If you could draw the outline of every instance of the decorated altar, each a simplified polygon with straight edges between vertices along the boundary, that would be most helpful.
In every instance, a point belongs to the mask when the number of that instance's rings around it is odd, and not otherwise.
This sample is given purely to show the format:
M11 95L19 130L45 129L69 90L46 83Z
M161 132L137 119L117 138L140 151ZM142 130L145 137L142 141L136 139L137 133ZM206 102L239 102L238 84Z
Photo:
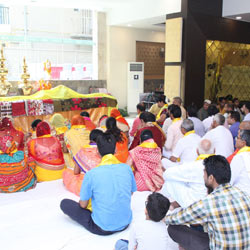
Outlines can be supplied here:
M117 100L112 96L105 94L97 93L84 95L76 92L65 86L61 85L51 89L38 91L34 95L26 96L0 97L0 118L7 116L12 118L13 116L15 127L20 129L24 132L29 132L31 122L35 119L47 120L55 113L60 113L67 119L71 119L75 114L79 114L83 110L89 112L90 115L93 122L97 124L100 117L105 114L108 115L111 109L117 106Z

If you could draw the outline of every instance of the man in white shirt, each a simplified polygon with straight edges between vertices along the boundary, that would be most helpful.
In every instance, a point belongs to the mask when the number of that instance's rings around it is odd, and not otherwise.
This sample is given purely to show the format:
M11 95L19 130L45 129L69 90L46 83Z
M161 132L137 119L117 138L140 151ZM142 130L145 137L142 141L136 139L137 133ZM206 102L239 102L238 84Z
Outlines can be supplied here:
M172 122L168 129L167 134L167 139L164 146L163 151L163 156L165 157L169 157L171 156L173 151L176 146L176 145L180 138L184 137L183 136L180 129L182 121L181 118L181 110L179 106L175 105L171 105L171 107L169 107L169 112Z
M197 107L194 105L190 105L187 109L187 111L188 119L192 120L194 124L194 129L196 134L197 134L201 137L203 137L205 134L205 128L202 122L198 117L197 119Z
M172 120L171 119L169 110L170 110L173 104L172 104L168 106L167 116L168 116L165 120L163 124L162 129L167 136L167 131L169 127L172 123Z
M236 155L234 157L230 165L231 167L231 174L232 172L230 184L231 183L233 185L238 187L241 191L246 192L249 196L250 194L250 130L240 130L238 137L236 141L236 148L240 149Z
M221 155L227 158L229 156L234 152L234 148L233 139L231 132L226 128L224 126L225 121L225 117L224 116L220 114L216 114L213 119L212 128L211 130L207 132L203 138L203 139L207 139L211 141L214 144L216 152L216 155Z
M206 132L211 129L211 127L213 120L215 114L219 113L219 111L217 107L215 106L217 105L211 104L208 108L208 117L202 121L205 128L205 132Z
M165 184L160 192L166 196L177 202L181 207L186 207L199 200L203 198L207 194L207 190L204 184L203 171L204 170L203 159L207 158L212 154L214 154L215 150L213 145L210 140L204 139L198 144L197 149L198 158L195 161L180 165L177 167L172 168L168 168L164 173Z
M245 121L250 121L250 102L248 101L243 105L242 110L245 115L244 119L242 120Z
M194 161L197 157L197 154L196 149L198 144L200 140L200 136L196 134L195 134L193 121L189 119L186 119L182 121L181 128L180 127L181 133L185 136L179 140L176 145L170 158L169 159L165 158L162 159L162 163L164 168L166 169L166 168L181 164L186 162L190 162Z

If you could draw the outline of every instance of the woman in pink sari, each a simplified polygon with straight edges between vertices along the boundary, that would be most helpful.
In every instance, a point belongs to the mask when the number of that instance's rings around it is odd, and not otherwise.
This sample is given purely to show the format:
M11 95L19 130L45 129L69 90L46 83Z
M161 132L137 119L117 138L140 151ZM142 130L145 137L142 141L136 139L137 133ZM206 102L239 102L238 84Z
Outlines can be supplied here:
M141 144L133 149L129 151L129 157L127 163L128 164L134 167L134 173L138 191L153 191L151 192L159 191L164 183L162 166L161 159L162 155L161 154L161 150L154 141L152 132L149 130L144 130L141 134Z

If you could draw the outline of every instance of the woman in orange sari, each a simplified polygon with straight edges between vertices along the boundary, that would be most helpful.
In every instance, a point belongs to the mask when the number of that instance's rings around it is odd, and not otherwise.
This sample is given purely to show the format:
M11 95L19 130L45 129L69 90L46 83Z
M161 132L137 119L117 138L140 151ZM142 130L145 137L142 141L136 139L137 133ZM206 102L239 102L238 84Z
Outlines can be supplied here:
M65 167L65 164L61 147L61 143L57 138L50 135L50 128L47 122L42 122L38 124L36 131L37 138L33 139L28 142L28 148L29 156L34 160L36 165L35 169L35 173L39 182L44 181L49 181L58 179L62 178L62 174Z
M125 119L121 114L119 110L114 108L114 109L111 110L110 116L116 119L117 123L117 127L128 137L129 136L128 132L129 134L129 129L130 129L129 125Z
M116 139L116 151L115 155L117 159L121 162L126 163L128 156L128 139L126 135L117 127L116 119L112 118L114 117L109 117L106 122L106 126L107 128L106 133L110 133L114 135Z
M15 141L16 145L18 150L24 150L24 133L15 129L10 118L6 117L4 118L3 118L0 124L0 137L2 137L6 135L12 136L14 141Z

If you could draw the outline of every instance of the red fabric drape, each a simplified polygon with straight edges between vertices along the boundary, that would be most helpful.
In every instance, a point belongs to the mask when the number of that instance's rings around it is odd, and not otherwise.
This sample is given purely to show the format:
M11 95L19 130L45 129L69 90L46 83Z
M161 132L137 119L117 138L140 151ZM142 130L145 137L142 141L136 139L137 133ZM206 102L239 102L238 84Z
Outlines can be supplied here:
M46 122L41 122L37 125L36 132L37 137L40 137L45 135L49 135L51 133L49 124Z

